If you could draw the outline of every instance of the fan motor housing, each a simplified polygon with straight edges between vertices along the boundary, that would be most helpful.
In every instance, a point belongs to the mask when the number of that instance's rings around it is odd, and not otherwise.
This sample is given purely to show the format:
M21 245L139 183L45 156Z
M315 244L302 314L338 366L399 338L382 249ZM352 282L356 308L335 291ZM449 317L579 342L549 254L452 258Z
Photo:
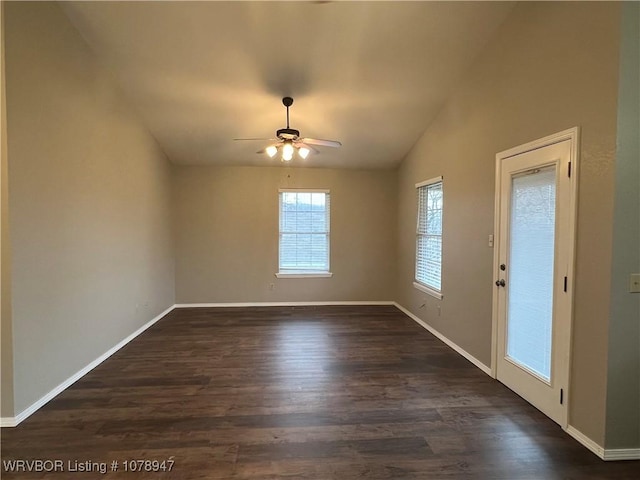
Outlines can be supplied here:
M285 139L294 140L298 138L299 138L300 132L297 130L289 128L283 128L285 129L281 129L277 130L276 135L278 138Z

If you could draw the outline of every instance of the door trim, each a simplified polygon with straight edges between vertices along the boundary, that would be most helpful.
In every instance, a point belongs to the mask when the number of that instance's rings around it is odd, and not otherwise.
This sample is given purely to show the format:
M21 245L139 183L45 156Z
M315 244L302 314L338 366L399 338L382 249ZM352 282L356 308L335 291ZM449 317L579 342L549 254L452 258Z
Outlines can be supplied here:
M561 425L565 431L568 425L570 394L571 353L573 341L572 329L573 323L574 297L575 261L578 202L579 150L579 127L575 127L532 141L496 154L495 199L494 210L494 241L493 273L492 281L499 276L500 226L500 217L501 201L499 188L502 174L502 161L511 157L565 141L570 141L570 188L571 204L569 208L569 231L573 240L569 242L567 255L569 259L567 293L569 297L569 336L567 356L565 363L566 370L563 374L565 382L563 405L565 406ZM492 302L492 333L491 356L491 376L497 379L498 303L498 289L493 287Z

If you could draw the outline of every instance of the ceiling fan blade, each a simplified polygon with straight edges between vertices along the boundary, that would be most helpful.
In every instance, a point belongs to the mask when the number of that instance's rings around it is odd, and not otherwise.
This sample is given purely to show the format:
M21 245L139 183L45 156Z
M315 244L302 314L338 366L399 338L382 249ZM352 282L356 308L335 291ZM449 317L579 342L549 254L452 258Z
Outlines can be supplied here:
M308 149L314 153L315 154L321 153L320 152L320 151L312 146L301 141L297 141L292 145L297 148L301 148L303 147Z
M337 148L342 146L341 142L333 140L318 139L308 138L301 138L300 142L310 145L324 146L329 147Z
M278 139L270 138L235 138L232 140L237 141L278 141Z

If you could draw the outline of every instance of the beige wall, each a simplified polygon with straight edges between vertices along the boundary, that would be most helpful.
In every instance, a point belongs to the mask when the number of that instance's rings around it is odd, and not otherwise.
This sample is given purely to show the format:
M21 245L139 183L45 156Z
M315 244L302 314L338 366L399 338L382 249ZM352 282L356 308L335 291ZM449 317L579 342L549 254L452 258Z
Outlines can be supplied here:
M396 212L396 175L394 171L369 171L289 168L275 167L176 167L174 184L176 253L176 303L314 301L344 301L393 300L395 276L395 242L394 219ZM274 276L278 268L278 188L308 188L331 189L331 278L299 279L278 279Z
M618 148L615 167L615 203L613 229L613 257L611 287L611 312L609 334L609 354L608 358L606 448L640 448L640 294L630 294L628 287L630 273L640 273L640 32L640 3L628 2L622 6L622 38L620 58L620 82L618 106Z
M84 42L55 3L8 2L5 6L9 189L11 235L14 378L15 415L21 411L174 303L173 251L170 216L171 200L170 164L149 133L143 128L105 72L95 62Z
M0 149L1 158L0 167L0 206L1 214L0 237L0 366L0 396L0 416L5 417L13 416L13 355L11 309L11 285L9 232L7 150L5 72L4 49L4 1L0 6L0 30L1 94Z
M574 334L570 397L571 405L570 423L602 446L604 440L607 363L607 343L612 239L610 226L612 222L614 155L616 144L616 115L620 5L612 3L567 2L538 2L518 5L437 117L402 164L399 173L399 232L398 301L481 361L490 366L491 330L492 268L493 250L486 244L493 227L495 153L574 126L581 127L581 176L579 182L579 202ZM415 246L415 183L438 175L444 175L444 194L443 301L439 301L412 288Z

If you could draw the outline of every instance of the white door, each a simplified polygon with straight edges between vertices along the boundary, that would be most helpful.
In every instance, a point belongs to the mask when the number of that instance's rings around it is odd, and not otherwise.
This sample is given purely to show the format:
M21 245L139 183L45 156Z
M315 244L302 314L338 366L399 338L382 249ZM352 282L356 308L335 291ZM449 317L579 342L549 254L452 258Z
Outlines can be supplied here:
M571 321L574 228L575 220L575 171L572 179L571 167L576 138L572 137L564 140L530 149L523 146L522 153L499 155L497 161L497 240L495 260L495 283L494 310L495 328L495 370L496 378L562 426L566 427Z

